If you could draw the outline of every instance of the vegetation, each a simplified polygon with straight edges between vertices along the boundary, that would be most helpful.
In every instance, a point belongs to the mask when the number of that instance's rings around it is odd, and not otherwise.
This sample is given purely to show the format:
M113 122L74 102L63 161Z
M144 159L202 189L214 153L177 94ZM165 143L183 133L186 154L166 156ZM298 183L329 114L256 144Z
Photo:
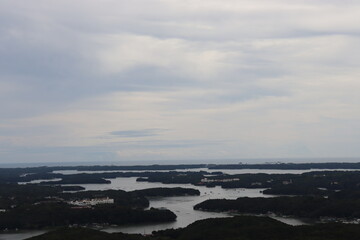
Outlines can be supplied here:
M9 229L37 229L46 227L61 226L66 226L70 224L90 224L94 223L103 224L122 224L152 222L166 222L176 220L176 215L168 210L163 210L155 209L143 210L149 206L149 201L146 197L160 196L160 197L192 195L199 195L199 190L184 188L153 188L128 192L120 190L92 191L63 192L70 189L68 187L36 185L32 184L25 185L9 184L0 184L0 208L6 210L0 214L0 230ZM86 205L80 206L74 205L70 201L89 199L101 199L108 198L114 200L113 204Z
M34 229L72 225L103 224L117 224L174 221L177 217L172 211L155 209L143 210L149 206L148 197L161 197L195 195L201 194L198 190L183 188L155 188L126 192L121 190L85 191L81 186L62 186L58 184L79 184L94 183L103 184L110 183L110 179L121 177L137 177L137 181L201 185L209 187L220 186L224 188L266 188L262 193L276 195L293 195L273 198L239 198L235 200L218 199L205 201L195 206L194 209L212 211L233 211L254 214L265 214L272 212L277 214L313 218L331 217L342 218L360 218L360 175L358 171L322 171L299 174L239 174L231 175L220 172L192 171L173 171L173 169L180 169L204 167L203 165L170 165L164 166L154 165L148 166L120 167L116 166L66 167L50 167L7 169L0 169L0 229ZM90 239L128 239L195 239L285 239L312 239L350 239L358 233L354 225L317 225L309 227L291 227L267 218L238 217L220 220L212 219L197 222L184 229L161 231L147 237L139 235L113 234L92 231ZM308 167L317 168L359 168L360 163L348 164L339 163L335 164L270 164L256 165L259 169L269 169L275 165L278 169L304 169ZM108 197L114 204L85 205L77 206L73 201L85 202L89 199L99 199ZM57 230L64 233L67 240L72 236L87 235L88 229L75 228L65 229ZM101 171L111 170L116 172L103 172L64 174L53 172L58 170ZM255 165L240 165L207 166L212 169L231 168L235 169L256 167ZM46 180L39 184L18 185L19 182L30 182L34 180ZM296 232L303 238L297 238L288 232ZM48 234L42 239L53 239L54 235ZM153 171L171 169L171 171L161 172ZM349 238L344 238L348 232L352 233ZM141 171L120 172L127 170L143 170ZM334 235L327 235L326 231L332 232Z
M195 169L199 168L218 169L272 169L293 170L316 169L360 169L360 163L307 163L301 164L283 163L281 164L241 164L219 165L196 164L180 165L165 165L121 166L68 166L46 167L10 168L0 168L0 183L28 182L32 180L62 178L64 184L65 183L71 181L63 178L71 178L74 176L68 176L58 173L52 173L55 171L67 170L86 171L115 171L113 172L107 172L106 175L99 175L99 173L87 174L92 176L93 183L101 183L99 179L103 178L128 177L132 176L141 177L146 177L151 174L150 172L143 174L140 172L129 172L125 173L120 171L157 171L162 170L173 171L179 169ZM74 175L78 175L77 178L70 180L74 183L76 179L79 183L89 183L89 181L84 181L84 179L90 180L87 175L80 176L79 174L71 174ZM197 183L194 181L187 181L187 183ZM83 182L79 180L83 178ZM181 183L180 179L176 179ZM101 182L106 183L106 180Z
M265 198L239 198L235 200L217 199L207 200L194 206L194 209L198 210L217 211L233 211L241 213L256 214L266 214L270 212L280 215L286 215L310 218L332 217L341 218L360 218L360 199L341 199L317 197L311 197L300 196L296 197L287 197Z
M47 185L72 184L106 184L111 182L107 179L112 179L120 177L139 177L138 181L160 182L167 183L191 183L195 184L199 182L205 175L216 175L222 173L218 173L212 174L204 171L196 172L179 172L175 171L163 172L112 172L90 173L66 174L44 172L25 175L15 176L10 177L8 182L12 183L21 182L30 182L34 180L44 180L40 184Z
M137 208L145 208L149 206L149 202L145 197L144 195L136 194L135 194L121 190L106 190L104 191L83 191L72 193L64 193L57 196L59 196L68 201L71 200L92 199L95 198L104 198L108 197L109 198L114 199L114 204L122 207Z
M175 214L168 210L151 209L145 211L141 209L133 209L116 205L106 204L100 205L90 208L84 208L72 207L65 203L43 203L43 204L23 206L15 208L0 215L0 225L2 229L39 229L47 227L64 226L75 224L113 224L117 225L134 223L161 222L173 221L177 218Z
M40 167L13 168L0 168L0 183L20 182L22 181L27 182L32 180L43 179L50 179L64 176L62 174L52 173L55 171L71 170L82 171L146 171L167 170L169 171L179 169L186 169L205 168L207 164L192 164L190 165L155 165L133 166L64 166L48 167L44 166Z
M164 231L157 235L169 237L170 239L185 240L216 240L220 239L225 240L277 240L281 239L294 240L319 240L323 239L330 240L347 240L358 239L360 235L360 228L356 225L334 224L321 224L309 226L290 226L269 218L245 216L238 216L240 217L228 218L207 219L196 222L183 229L172 231L173 230Z
M204 176L210 174L208 173L203 171L197 172L175 172L169 171L171 172L163 172L154 174L150 174L145 177L139 178L136 180L139 181L156 182L160 182L166 184L193 184L195 185L199 183L204 177Z
M58 240L62 239L73 240L150 240L243 240L278 240L282 239L291 240L360 240L360 229L358 225L333 223L329 224L319 224L308 226L290 226L269 218L246 216L237 216L239 217L210 219L198 221L182 229L172 229L163 231L155 232L150 236L134 235L118 233L111 234L90 229L78 228L64 228L35 237L29 239L34 240Z
M289 170L297 170L320 169L360 169L360 162L356 163L346 163L344 162L332 163L328 162L330 163L283 163L255 164L235 164L215 165L215 164L208 167L210 169L268 169Z
M269 188L263 192L265 194L280 195L310 195L327 196L332 194L336 191L345 190L360 190L360 172L356 171L323 171L309 172L301 174L266 174L262 173L258 174L243 174L210 176L206 178L206 180L201 183L206 186L220 186L223 188Z

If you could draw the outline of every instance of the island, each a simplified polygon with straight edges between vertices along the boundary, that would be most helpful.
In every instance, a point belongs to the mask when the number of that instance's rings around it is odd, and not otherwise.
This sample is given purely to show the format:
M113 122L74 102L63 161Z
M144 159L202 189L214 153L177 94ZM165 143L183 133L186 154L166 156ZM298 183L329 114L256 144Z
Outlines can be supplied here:
M176 215L168 209L156 209L152 208L148 209L149 205L149 201L146 197L162 197L177 196L200 195L198 190L186 188L153 188L128 192L120 190L92 191L82 191L68 192L68 187L54 186L47 186L35 184L20 185L16 184L0 184L0 230L23 229L40 229L48 227L56 227L60 226L96 224L108 225L113 224L118 225L127 224L163 222L168 222L176 220Z

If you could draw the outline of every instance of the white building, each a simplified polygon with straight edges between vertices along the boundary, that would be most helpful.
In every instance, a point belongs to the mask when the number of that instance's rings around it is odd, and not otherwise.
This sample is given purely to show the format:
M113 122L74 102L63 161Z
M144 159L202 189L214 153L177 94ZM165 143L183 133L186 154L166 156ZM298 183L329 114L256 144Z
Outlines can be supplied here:
M239 178L225 179L212 179L204 178L200 180L202 181L200 182L206 183L221 182L232 182L241 180Z
M114 199L111 199L108 197L104 198L102 198L88 199L76 200L68 202L69 204L79 206L92 206L100 204L112 204L114 203Z

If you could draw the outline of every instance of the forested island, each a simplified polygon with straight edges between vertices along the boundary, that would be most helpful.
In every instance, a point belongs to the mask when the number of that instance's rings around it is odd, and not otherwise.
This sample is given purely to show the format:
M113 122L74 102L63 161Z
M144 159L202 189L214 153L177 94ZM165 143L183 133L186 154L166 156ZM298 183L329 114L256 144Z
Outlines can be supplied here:
M356 171L324 171L322 172L309 172L301 174L248 174L225 176L212 177L208 182L227 188L258 188L265 187L264 194L281 195L273 198L250 198L244 197L233 200L223 199L215 199L207 200L194 206L194 209L200 210L222 212L228 212L228 211L246 214L266 214L270 212L278 215L282 215L311 218L317 219L324 218L336 218L351 219L355 220L360 218L360 173ZM234 181L227 181L228 177Z
M254 164L241 164L243 163L235 164L216 164L208 165L208 169L267 169L288 170L298 170L321 169L360 169L360 162L354 163L345 162L311 163L290 163L274 162L276 163Z
M222 211L228 211L246 214L264 214L273 213L279 215L291 216L316 219L327 218L360 219L360 202L358 198L353 199L345 198L347 199L330 198L303 196L298 196L296 197L286 197L264 198L251 198L245 197L234 200L220 199L215 199L207 200L194 206L194 209L198 210L215 211L217 212Z
M229 212L236 214L264 215L273 214L280 216L287 216L307 218L317 221L325 219L330 222L343 221L360 221L360 172L355 170L360 165L343 163L313 164L286 164L191 165L114 166L39 167L35 168L18 168L0 169L0 230L62 228L34 239L53 239L58 233L60 239L72 239L73 235L77 239L101 239L217 239L213 236L220 236L224 239L280 239L290 231L297 233L304 238L291 237L285 239L350 239L358 233L359 225L350 225L330 223L317 225L292 227L268 218L259 218L248 216L239 216L234 218L210 219L196 222L183 229L166 230L157 232L149 236L122 234L112 234L81 228L77 226L101 226L172 222L177 220L176 213L164 208L149 208L151 199L179 196L200 196L200 189L214 188L233 189L258 189L262 196L267 195L272 198L256 197L240 197L236 199L208 199L192 207L198 211ZM87 183L105 187L117 178L133 178L132 183L154 186L165 184L169 186L127 191L121 190L86 190ZM328 171L314 171L295 174L242 173L238 174L231 174L221 171L221 169L251 169L255 167L261 169L288 169L325 168L330 169L341 168L354 169L345 171L336 170ZM276 231L268 231L269 238L259 232L266 232L267 227ZM192 184L194 188L177 187ZM230 238L235 233L240 238ZM236 231L235 227L242 229L241 233ZM214 232L203 230L210 227ZM65 173L64 170L76 170ZM352 232L349 236L344 232ZM177 184L175 188L170 185Z
M97 177L97 180L92 179L95 183L102 183L97 181L102 178L111 178L133 175L131 176L145 177L142 174L136 171L167 171L186 170L200 172L195 169L221 170L222 169L257 169L292 170L323 169L360 169L360 163L351 163L340 162L336 163L283 163L249 164L191 164L169 165L149 165L127 166L115 166L117 165L101 166L97 165L93 166L61 166L49 167L45 166L39 167L11 168L0 168L0 182L25 182L38 179L52 179L64 175L53 173L57 171L66 171L66 170L95 172L93 177ZM84 179L79 176L72 180L70 175L67 179L63 179L64 183L70 182L74 183L77 179ZM96 175L96 171L112 171L107 173L101 177L101 175ZM88 182L79 181L83 183L87 183ZM86 179L90 179L88 175ZM150 172L146 175L152 174Z
M23 229L41 229L47 227L66 226L76 224L82 225L91 224L114 224L118 225L134 223L165 222L173 221L177 218L174 213L166 209L146 209L149 205L149 201L146 197L161 197L178 196L199 195L199 190L184 188L154 188L127 192L120 190L92 191L87 191L67 192L67 187L35 185L0 184L0 208L2 211L0 214L0 230Z
M122 177L137 177L138 181L159 182L167 184L174 183L182 184L189 183L195 185L205 185L211 187L219 185L225 188L272 188L281 181L288 181L282 176L277 176L273 174L248 174L234 175L224 174L220 171L213 171L214 169L218 170L225 169L283 169L292 170L297 169L301 170L308 169L360 169L360 163L316 163L298 164L285 163L281 164L259 164L209 165L205 164L183 165L161 165L139 166L72 166L17 168L0 168L0 183L11 183L30 182L36 180L43 180L42 184L50 185L69 184L109 184L111 179ZM56 171L64 171L66 170L74 170L74 174L63 174ZM291 175L294 179L299 180L299 176ZM306 180L306 174L304 174L302 179ZM303 186L306 181L304 181L300 184ZM203 169L209 169L205 172ZM199 168L203 170L197 171ZM88 171L85 173L80 171Z

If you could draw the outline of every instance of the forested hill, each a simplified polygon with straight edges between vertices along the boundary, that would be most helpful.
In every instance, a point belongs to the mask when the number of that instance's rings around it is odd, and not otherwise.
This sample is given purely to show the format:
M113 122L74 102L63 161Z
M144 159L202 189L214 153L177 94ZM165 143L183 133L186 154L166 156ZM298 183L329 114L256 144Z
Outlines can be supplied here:
M267 169L290 170L298 170L319 169L360 169L360 162L353 163L345 162L336 162L338 163L333 162L329 162L327 163L280 163L258 164L216 164L208 166L208 169Z
M29 240L98 240L360 240L360 228L358 225L334 223L330 224L321 224L302 226L290 226L266 217L238 216L239 217L210 219L198 221L185 228L173 230L174 229L156 232L149 236L135 235L116 233L111 234L95 230L79 228L64 228L35 237L28 239Z

